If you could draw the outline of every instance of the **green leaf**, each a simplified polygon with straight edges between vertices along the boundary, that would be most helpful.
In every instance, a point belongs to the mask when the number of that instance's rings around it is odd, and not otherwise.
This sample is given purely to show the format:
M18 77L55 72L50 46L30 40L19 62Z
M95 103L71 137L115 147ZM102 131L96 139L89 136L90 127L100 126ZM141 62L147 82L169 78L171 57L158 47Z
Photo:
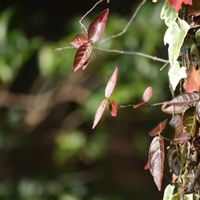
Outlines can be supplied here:
M189 134L190 136L194 137L196 130L196 117L195 108L193 107L189 109L185 112L183 120L183 123L186 128L186 130Z
M180 66L177 60L179 56L181 47L182 47L184 40L188 31L190 27L188 23L185 21L178 18L178 23L174 21L169 22L169 26L164 36L164 43L165 45L168 44L168 54L169 60L171 67L168 74L169 75L169 79L173 89L174 91L176 88L176 87L181 79L186 77L187 76L185 71L186 69L185 67L181 67L180 69Z
M173 193L175 186L173 185L169 185L171 184L167 185L167 187L165 188L163 200L171 200L173 195Z
M188 195L184 195L184 200L194 200L194 195L192 194L186 194Z
M166 0L163 6L161 11L160 18L165 21L165 23L168 27L170 24L170 22L175 21L176 21L177 17L178 19L178 14Z
M171 21L167 30L164 36L164 42L165 46L167 44L169 45L168 49L168 53L169 59L171 66L175 66L174 65L177 60L178 59L181 47L182 46L186 35L190 27L188 23L186 21L179 19L179 24L174 21Z
M186 67L180 67L180 65L178 61L177 60L173 66L172 64L168 73L170 83L174 91L176 88L176 87L181 79L184 78L188 77L187 76L186 71Z

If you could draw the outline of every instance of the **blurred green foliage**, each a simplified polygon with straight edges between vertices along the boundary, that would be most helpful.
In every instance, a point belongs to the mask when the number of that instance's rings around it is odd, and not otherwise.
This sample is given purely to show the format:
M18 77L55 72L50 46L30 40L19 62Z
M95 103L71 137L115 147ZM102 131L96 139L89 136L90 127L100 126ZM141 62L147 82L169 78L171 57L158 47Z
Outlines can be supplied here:
M168 97L168 86L166 69L160 71L162 64L140 57L105 53L94 49L92 59L86 71L73 74L71 70L75 49L69 49L55 52L56 48L68 46L71 39L80 31L77 16L65 25L71 31L58 41L50 41L40 35L29 37L20 29L10 26L15 13L15 9L4 9L0 16L0 98L5 99L1 101L0 124L0 148L1 152L0 159L0 199L13 200L106 200L145 199L156 198L157 193L150 175L142 170L147 156L149 140L147 133L162 116L158 109L146 109L138 111L124 109L119 111L119 116L115 120L108 115L108 109L102 120L95 130L91 130L92 121L97 107L104 97L104 88L115 67L119 67L119 77L117 85L112 97L120 104L126 104L139 102L144 89L151 84L155 91L152 101L162 101ZM162 57L166 55L163 49L163 40L164 29L159 16L162 5L148 3L144 7L126 33L122 36L104 43L96 44L100 48L121 49L129 51L137 51ZM125 17L111 11L104 35L105 37L121 31L128 21L129 17ZM33 69L38 72L32 75L33 82L26 79L27 71L32 71ZM75 94L77 87L84 91L85 96ZM24 84L31 85L24 95L23 90ZM7 90L9 94L1 93L1 90ZM88 22L92 19L88 18L84 21ZM54 104L58 98L62 100ZM68 91L67 95L62 91ZM55 92L50 96L52 90ZM40 97L46 94L45 98Z

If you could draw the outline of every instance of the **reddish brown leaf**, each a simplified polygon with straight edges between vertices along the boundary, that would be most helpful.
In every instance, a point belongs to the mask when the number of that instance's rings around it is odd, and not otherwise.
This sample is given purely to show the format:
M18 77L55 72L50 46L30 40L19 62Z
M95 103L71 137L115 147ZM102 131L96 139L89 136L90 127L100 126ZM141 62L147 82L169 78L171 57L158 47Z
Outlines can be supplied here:
M144 167L145 170L149 170L150 168L149 167L149 163L147 162Z
M190 138L187 132L182 132L182 133L175 137L172 141L173 144L180 144L184 143L190 139Z
M148 102L151 98L153 94L153 88L151 87L147 87L144 92L143 95L143 100L144 102Z
M75 56L74 60L73 69L74 72L81 68L84 68L84 70L87 63L88 63L92 52L92 47L90 43L86 43L82 45L78 48L78 49Z
M89 40L90 40L94 43L98 41L102 36L104 31L108 16L109 12L109 9L104 9L91 23L88 29L88 36Z
M190 70L189 75L183 86L186 91L186 92L190 93L195 92L199 92L200 88L200 69L198 69L196 70L194 66L190 66Z
M110 97L115 87L117 81L118 75L118 68L116 67L106 86L105 91L105 97L108 98Z
M148 157L149 168L152 175L155 183L159 191L161 190L163 176L164 164L164 142L162 137L157 136L155 137L154 137L151 143L149 151L149 159Z
M170 101L164 103L162 107L162 111L169 114L181 114L185 112L188 108L196 105L199 100L199 95L196 93L187 93L179 95Z
M166 125L167 121L167 119L166 119L161 122L153 129L149 132L149 135L153 137L154 136L159 135L164 129Z
M174 115L170 121L169 124L171 126L175 129L175 137L179 137L179 136L183 131L184 127L183 122L183 116L181 115Z
M116 117L117 115L117 109L118 111L117 103L113 100L111 101L109 101L109 108L111 116Z
M100 120L105 110L108 100L106 99L104 99L99 106L97 110L95 115L93 124L92 129L94 129Z
M192 5L192 0L168 0L168 1L171 5L176 11L177 12L179 12L180 8L181 10L182 4L185 4Z
M88 42L88 37L86 35L82 34L78 34L78 35L74 37L70 43L71 45L77 48L78 48L82 45Z

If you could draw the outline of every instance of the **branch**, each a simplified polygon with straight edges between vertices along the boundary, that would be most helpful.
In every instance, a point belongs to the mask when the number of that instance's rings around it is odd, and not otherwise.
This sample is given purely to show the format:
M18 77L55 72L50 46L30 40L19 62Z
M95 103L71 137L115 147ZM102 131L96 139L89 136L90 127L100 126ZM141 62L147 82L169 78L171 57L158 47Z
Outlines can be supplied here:
M118 37L122 35L127 31L129 27L136 17L138 13L142 7L146 2L148 0L143 0L138 6L130 19L122 31L116 34L106 38L101 41L100 42L102 43L108 40L110 40L114 38Z
M87 29L83 23L82 22L85 17L93 10L94 10L95 7L99 4L103 2L105 0L100 0L96 2L91 9L86 12L81 18L79 21L79 23L81 27L85 32L86 33L87 33Z
M128 51L113 49L107 49L96 47L94 47L94 49L105 52L110 53L114 53L127 55L136 56L144 57L152 60L155 61L163 63L169 63L169 61L165 59L160 58L155 56L151 56L151 55L139 52L132 51Z

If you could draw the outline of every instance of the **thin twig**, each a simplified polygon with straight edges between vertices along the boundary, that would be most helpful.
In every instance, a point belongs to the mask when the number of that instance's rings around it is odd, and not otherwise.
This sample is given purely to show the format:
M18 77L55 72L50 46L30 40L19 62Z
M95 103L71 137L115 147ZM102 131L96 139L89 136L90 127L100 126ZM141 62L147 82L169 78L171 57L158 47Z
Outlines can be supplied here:
M55 51L62 51L68 49L74 49L76 47L71 46L67 46L65 47L60 47L55 49Z
M164 63L169 63L169 61L165 59L160 58L155 56L151 56L151 55L139 52L129 51L120 50L114 49L107 49L96 47L94 47L94 49L105 52L110 53L115 53L129 55L135 56L139 56L144 57L150 59L154 61L156 61Z
M113 35L106 38L101 41L100 42L102 43L108 40L118 37L122 35L127 31L129 27L136 17L138 13L142 7L146 2L148 0L143 0L138 6L130 19L122 31L118 33Z
M93 7L84 14L79 21L79 23L81 27L85 32L87 35L87 29L83 23L82 22L85 17L99 4L103 2L105 0L99 0L99 1L95 3Z

